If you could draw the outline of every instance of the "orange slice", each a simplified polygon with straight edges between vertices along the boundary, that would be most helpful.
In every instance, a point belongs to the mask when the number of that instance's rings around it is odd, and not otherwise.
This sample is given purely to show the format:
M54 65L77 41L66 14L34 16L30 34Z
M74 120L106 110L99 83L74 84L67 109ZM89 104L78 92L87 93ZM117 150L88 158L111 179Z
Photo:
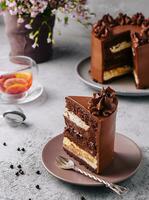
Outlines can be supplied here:
M20 72L15 74L17 79L18 78L19 78L27 80L29 87L32 85L32 73L30 72Z
M9 74L7 75L1 75L0 78L0 88L3 92L4 90L4 82L8 79L15 78L15 75L13 74Z
M19 78L11 78L9 79L8 79L4 82L3 87L6 88L7 88L13 85L17 84L21 85L20 84L27 88L28 87L28 83L27 80Z
M19 94L25 92L27 89L24 85L20 84L15 84L13 85L12 85L6 88L5 91L6 93L11 94Z
M27 80L29 83L32 79L32 73L28 72L20 72L15 74L16 78L21 78Z

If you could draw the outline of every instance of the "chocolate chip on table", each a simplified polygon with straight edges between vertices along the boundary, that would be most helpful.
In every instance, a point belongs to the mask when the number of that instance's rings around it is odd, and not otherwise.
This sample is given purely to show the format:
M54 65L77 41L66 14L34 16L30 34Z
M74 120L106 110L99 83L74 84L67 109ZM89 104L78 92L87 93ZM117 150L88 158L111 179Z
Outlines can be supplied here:
M17 151L21 151L20 146L19 148L18 146Z
M23 175L25 174L23 170L21 169L20 168L19 172L22 176Z
M16 172L15 175L18 176L20 175L19 172Z
M14 167L11 163L10 168L13 169L14 169Z
M39 191L41 189L39 185L36 185L36 187Z
M21 169L23 167L20 165L18 165L17 168Z
M38 169L38 171L36 171L36 174L41 175L41 173Z
M22 148L18 147L17 150L18 151L26 152L24 151L26 151L24 147Z
M85 200L87 199L83 196L81 196L81 200Z
M5 143L4 141L3 146L7 146L6 141Z
M20 149L24 152L25 152L25 148Z

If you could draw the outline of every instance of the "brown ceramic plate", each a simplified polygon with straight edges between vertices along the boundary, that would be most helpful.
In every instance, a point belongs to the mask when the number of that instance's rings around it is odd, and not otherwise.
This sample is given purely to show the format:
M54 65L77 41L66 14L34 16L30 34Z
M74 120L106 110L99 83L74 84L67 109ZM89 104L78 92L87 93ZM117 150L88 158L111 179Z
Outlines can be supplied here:
M101 84L96 82L92 80L89 73L90 63L90 57L83 59L77 66L76 71L79 78L79 79L87 85L91 87L96 90L98 90L104 87L110 86L111 87L116 91L117 95L124 96L149 96L149 89L136 89L136 88L133 76L125 76L112 81L106 84Z
M114 183L122 181L128 178L134 174L138 169L141 161L141 152L139 148L132 140L125 136L120 134L116 134L115 147L115 157L113 162L111 165L100 177L104 179ZM78 185L91 186L101 186L102 184L80 174L70 170L64 170L57 167L56 164L55 160L58 155L63 155L69 158L69 157L64 151L62 147L62 143L63 135L61 134L52 139L47 143L43 149L42 154L42 161L44 166L47 170L50 173L57 178L69 183ZM95 175L95 174L86 169L85 167L81 165L71 157L71 158L76 164L79 167L83 170Z

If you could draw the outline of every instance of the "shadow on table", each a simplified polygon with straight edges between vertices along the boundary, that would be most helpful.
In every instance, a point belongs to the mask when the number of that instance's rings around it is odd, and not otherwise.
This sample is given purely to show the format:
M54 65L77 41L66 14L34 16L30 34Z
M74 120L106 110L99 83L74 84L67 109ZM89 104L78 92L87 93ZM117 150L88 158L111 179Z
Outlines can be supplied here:
M128 193L124 195L124 198L128 196L130 198L133 194L133 199L137 198L138 197L142 194L144 194L144 195L149 193L149 187L148 189L149 183L149 175L148 171L149 167L149 159L146 155L147 155L149 151L149 147L143 149L144 154L145 154L142 160L141 166L140 167L134 176L118 184L125 186L129 189ZM91 199L94 197L102 197L101 199L103 198L110 197L110 199L114 198L116 194L112 193L108 188L102 187L91 187L79 186L71 185L66 183L62 183L71 190L73 191L77 190L77 192L78 192L88 200L88 198ZM117 199L121 199L122 197L117 196Z
M149 102L149 96L130 96L132 97L124 96L118 96L118 97L120 100L131 101L138 103L143 103L141 104L148 102Z
M26 105L32 105L32 104L36 105L40 106L38 105L42 105L46 103L49 99L50 98L53 98L52 94L50 97L49 96L47 92L46 91L44 87L43 93L40 95L42 96L40 96L36 99L27 103L28 104L24 104L24 108Z

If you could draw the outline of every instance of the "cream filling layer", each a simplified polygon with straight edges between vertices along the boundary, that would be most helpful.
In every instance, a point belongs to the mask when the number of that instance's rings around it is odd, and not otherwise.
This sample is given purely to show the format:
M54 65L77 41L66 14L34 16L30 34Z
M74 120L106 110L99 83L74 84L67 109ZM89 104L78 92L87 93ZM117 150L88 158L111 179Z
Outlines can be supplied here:
M117 67L117 68L106 71L104 71L103 77L104 81L106 81L112 79L112 78L127 74L128 73L132 71L132 68L130 66L126 66L126 65L122 67Z
M79 127L85 130L86 132L89 128L89 126L76 115L72 112L70 111L66 108L65 107L64 116Z
M96 157L94 157L90 154L79 147L73 142L71 141L66 137L64 137L63 142L63 147L67 150L73 154L77 157L84 161L90 166L94 169L97 169L97 161Z
M122 42L117 44L111 47L110 50L112 53L116 53L121 51L127 48L130 48L131 46L131 42L124 41Z

